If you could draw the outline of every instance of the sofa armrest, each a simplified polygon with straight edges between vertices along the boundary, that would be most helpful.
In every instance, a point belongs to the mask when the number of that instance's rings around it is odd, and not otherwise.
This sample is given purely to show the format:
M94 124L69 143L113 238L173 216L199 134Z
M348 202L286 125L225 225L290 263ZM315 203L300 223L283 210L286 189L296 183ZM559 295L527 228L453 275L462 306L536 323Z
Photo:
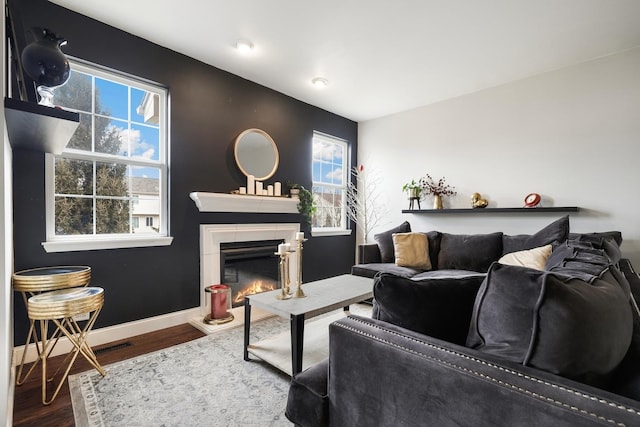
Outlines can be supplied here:
M374 243L375 244L358 244L358 257L357 264L381 263L381 254L378 245Z
M350 317L330 324L329 389L329 412L332 425L420 425L455 426L465 425L482 426L537 426L640 425L640 406L639 402L531 368L506 363L477 351L422 335L376 320L354 317Z

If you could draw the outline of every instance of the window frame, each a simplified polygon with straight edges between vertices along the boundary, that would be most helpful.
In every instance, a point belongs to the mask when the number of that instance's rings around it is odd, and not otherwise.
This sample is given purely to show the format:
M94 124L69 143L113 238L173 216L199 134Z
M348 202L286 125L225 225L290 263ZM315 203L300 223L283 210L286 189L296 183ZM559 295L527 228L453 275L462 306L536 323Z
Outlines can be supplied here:
M335 136L323 133L318 131L313 131L312 146L316 139L322 140L328 143L342 145L344 149L343 165L342 170L342 179L343 185L333 185L314 180L313 173L314 158L312 153L311 165L312 171L312 188L316 186L331 187L342 190L342 215L340 227L311 227L311 235L315 237L322 236L338 236L351 235L352 231L349 227L349 220L346 213L346 195L347 187L350 177L350 145L349 141L343 139Z
M45 154L45 205L46 239L41 243L46 252L59 252L157 246L166 246L171 244L173 239L169 233L169 198L168 183L170 142L169 137L169 111L170 99L168 89L163 85L135 76L68 56L72 69L100 78L144 90L159 95L159 147L158 160L145 160L134 157L126 157L110 154L69 148L65 148L59 156L49 153ZM149 166L160 169L159 195L160 211L160 228L158 234L101 234L79 235L55 235L55 160L57 156L67 159L121 164L129 166ZM92 98L94 88L92 84Z

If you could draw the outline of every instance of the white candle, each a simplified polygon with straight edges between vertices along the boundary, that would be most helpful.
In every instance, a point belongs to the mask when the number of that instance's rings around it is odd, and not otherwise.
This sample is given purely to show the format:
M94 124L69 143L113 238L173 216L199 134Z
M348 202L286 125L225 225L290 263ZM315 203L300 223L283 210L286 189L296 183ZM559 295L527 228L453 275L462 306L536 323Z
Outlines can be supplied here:
M272 185L268 185L267 188L267 195L269 196L273 196L274 194L274 186Z
M275 182L274 185L274 196L281 196L281 183L279 182Z
M239 193L242 194L246 194L247 190L246 192L247 188L245 187L239 187Z
M255 180L253 175L248 175L247 178L247 193L250 194L255 194Z
M278 247L278 251L277 253L281 255L286 253L285 245L283 244L279 244Z
M284 243L285 249L288 253L291 249L291 244L289 243Z
M255 184L255 194L259 195L263 195L263 183L260 181L256 181Z
M297 232L296 235L296 240L300 241L304 240L304 232Z

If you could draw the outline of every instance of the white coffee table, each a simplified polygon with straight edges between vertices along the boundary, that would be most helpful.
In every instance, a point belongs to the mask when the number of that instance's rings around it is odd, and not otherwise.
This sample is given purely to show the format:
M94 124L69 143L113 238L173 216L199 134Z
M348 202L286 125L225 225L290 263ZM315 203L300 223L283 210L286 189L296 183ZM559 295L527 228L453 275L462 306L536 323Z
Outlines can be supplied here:
M275 297L281 293L281 289L247 296L245 300L244 339L244 360L248 361L250 352L269 363L269 353L252 351L250 342L251 307L254 306L284 318L290 319L291 359L292 368L290 374L294 375L302 370L305 320L341 308L348 309L349 305L366 300L373 296L373 279L347 274L302 284L302 288L307 297L303 298L293 298L285 300L279 300Z

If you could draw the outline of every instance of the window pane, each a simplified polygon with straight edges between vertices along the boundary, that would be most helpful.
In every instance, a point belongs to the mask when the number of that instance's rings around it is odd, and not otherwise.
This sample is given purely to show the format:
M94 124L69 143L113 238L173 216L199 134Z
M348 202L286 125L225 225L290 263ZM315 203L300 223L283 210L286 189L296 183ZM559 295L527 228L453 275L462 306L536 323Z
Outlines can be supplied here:
M82 195L91 195L93 192L93 162L89 161L75 160L56 158L55 165L55 194Z
M113 164L101 163L96 163L96 195L101 196L119 196L124 197L128 196L129 190L128 181L127 166L122 164L112 163Z
M131 130L128 135L130 147L130 152L132 157L141 157L150 160L159 160L159 155L160 137L159 128L133 124L132 123Z
M96 125L95 134L95 151L101 153L124 155L126 155L128 148L128 127L127 122L120 121L96 116L95 121Z
M67 145L68 148L81 149L79 150L91 151L92 147L92 120L90 114L80 113L80 121L79 125L74 134Z
M60 197L55 197L55 230L57 235L70 235L93 234L93 212L92 199L88 198Z
M114 234L129 233L129 200L105 199L96 199L96 230L97 234Z
M128 87L124 85L99 78L95 78L95 103L95 112L104 115L125 120L128 120Z
M65 108L91 113L92 109L91 97L92 91L91 76L71 69L69 81L64 85L57 88L54 92L54 104Z

